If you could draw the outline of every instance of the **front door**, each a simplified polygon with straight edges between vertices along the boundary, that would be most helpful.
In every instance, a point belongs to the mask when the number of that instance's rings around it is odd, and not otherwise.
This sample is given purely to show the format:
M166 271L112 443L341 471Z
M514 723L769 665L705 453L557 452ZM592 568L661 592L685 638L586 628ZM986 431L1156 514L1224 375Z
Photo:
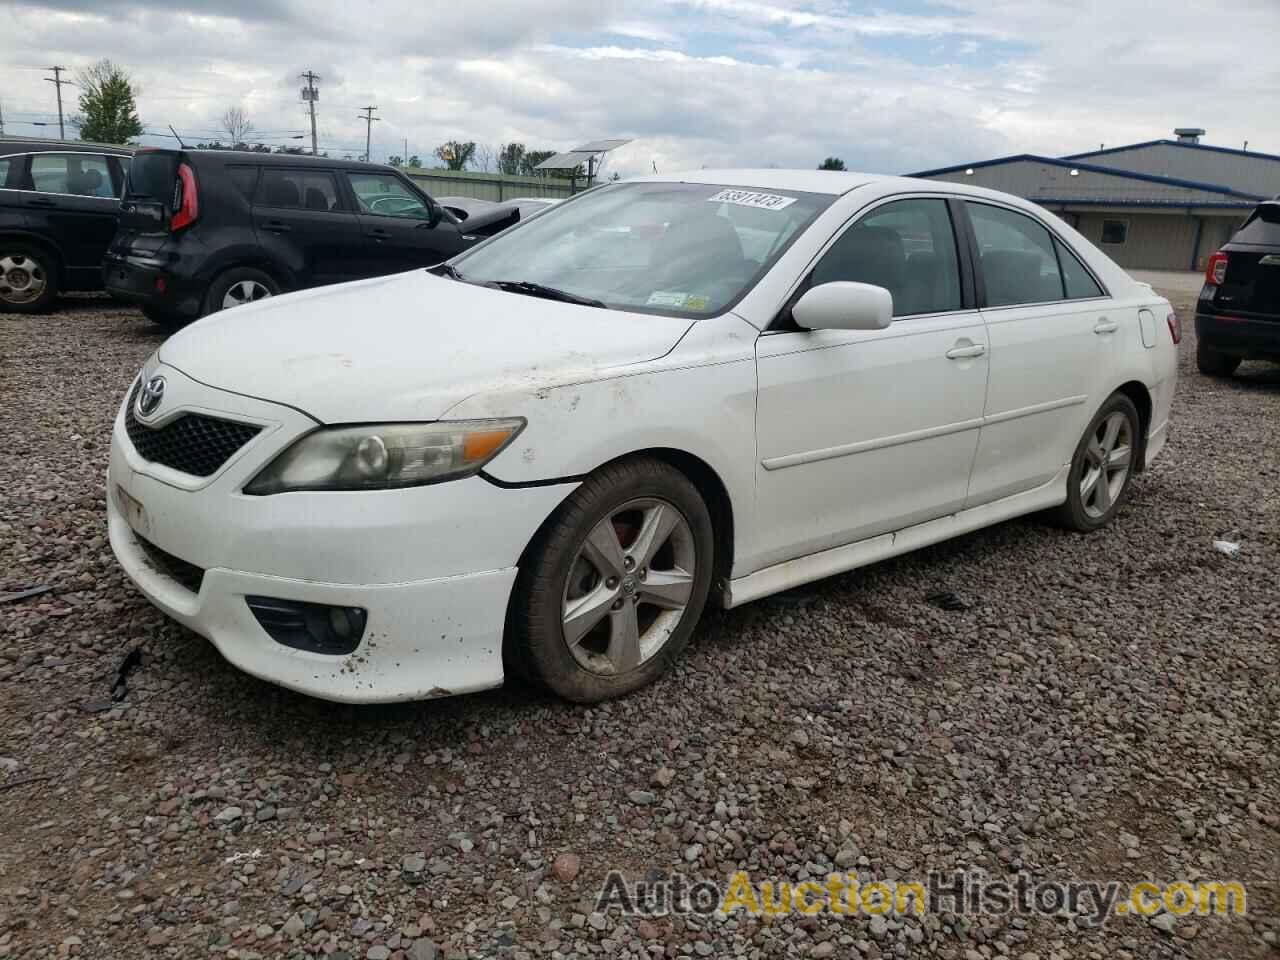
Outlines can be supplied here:
M983 411L987 382L987 333L962 274L950 209L940 197L893 200L875 207L842 233L821 257L803 288L846 279L886 287L894 297L895 320L888 329L877 331L801 330L786 322L758 339L758 515L768 543L762 545L761 566L856 541L955 512L964 502Z
M437 264L459 253L465 245L460 232L451 221L433 218L429 201L397 176L385 173L351 173L346 173L359 215L363 240L364 273L369 276L389 274Z

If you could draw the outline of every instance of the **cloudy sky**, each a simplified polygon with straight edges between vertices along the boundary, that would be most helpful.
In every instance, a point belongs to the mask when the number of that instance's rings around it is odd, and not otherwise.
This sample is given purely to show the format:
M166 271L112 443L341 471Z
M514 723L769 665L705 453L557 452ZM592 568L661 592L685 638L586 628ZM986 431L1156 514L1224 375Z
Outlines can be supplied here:
M1195 4L1146 0L752 0L383 0L61 0L40 4L8 0L0 45L0 100L8 133L57 133L29 122L56 120L54 88L40 68L56 63L75 68L106 56L127 68L141 87L140 113L148 131L166 132L169 123L190 140L215 137L218 119L228 106L243 105L265 142L285 143L308 128L296 75L309 68L320 75L320 146L338 155L362 153L365 125L356 115L366 104L378 105L372 150L375 161L404 151L426 157L445 138L567 149L597 137L635 137L612 161L623 174L717 166L815 166L828 154L842 157L850 169L899 173L1018 152L1057 154L1167 136L1176 125L1208 128L1207 142L1280 154L1280 0L1201 0Z

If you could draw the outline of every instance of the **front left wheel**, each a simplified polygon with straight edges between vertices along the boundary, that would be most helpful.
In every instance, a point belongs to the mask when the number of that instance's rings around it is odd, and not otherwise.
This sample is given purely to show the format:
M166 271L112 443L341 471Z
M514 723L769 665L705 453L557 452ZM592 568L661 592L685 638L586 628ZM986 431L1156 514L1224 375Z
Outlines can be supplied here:
M714 566L714 535L708 508L693 483L674 467L654 459L644 458L611 464L589 477L541 529L521 568L513 594L508 639L508 657L520 671L569 701L594 704L640 689L661 675L687 644L708 598Z

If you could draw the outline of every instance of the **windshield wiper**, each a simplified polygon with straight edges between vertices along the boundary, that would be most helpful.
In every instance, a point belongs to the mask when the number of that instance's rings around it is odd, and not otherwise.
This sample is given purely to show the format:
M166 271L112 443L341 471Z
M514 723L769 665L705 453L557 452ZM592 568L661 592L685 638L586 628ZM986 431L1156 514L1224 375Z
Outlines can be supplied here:
M600 300L579 295L553 287L526 280L494 280L485 282L485 285L508 291L546 299L605 309L609 309L608 305Z
M446 276L452 279L470 283L451 263L445 262L427 270L433 274Z

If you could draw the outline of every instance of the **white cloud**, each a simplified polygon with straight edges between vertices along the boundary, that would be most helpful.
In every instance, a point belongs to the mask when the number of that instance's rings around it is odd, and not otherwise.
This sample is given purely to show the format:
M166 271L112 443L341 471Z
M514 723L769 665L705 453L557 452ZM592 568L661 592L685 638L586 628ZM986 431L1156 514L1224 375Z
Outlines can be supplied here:
M372 6L317 0L58 0L10 7L0 44L0 89L9 133L47 131L14 122L46 119L55 107L40 65L83 66L105 55L127 67L144 88L139 107L149 130L164 131L169 122L193 139L208 138L225 106L243 103L258 129L282 142L308 128L296 74L309 67L321 74L320 142L341 153L363 150L364 127L355 114L366 104L378 104L381 120L374 128L374 158L403 150L424 156L449 137L563 149L603 135L637 138L612 159L623 173L730 165L814 165L826 155L841 155L851 168L898 172L1016 152L1063 153L1164 136L1180 124L1204 125L1210 142L1280 153L1273 117L1280 114L1280 97L1271 47L1280 30L1280 7L1272 0L1236 0L1229 31L1206 30L1204 9L1167 5L1153 18L1148 0L1091 0L1073 6L1054 0L947 0L946 4L897 10L891 0L852 12L841 0L542 0L487 0L483 5L399 0Z

